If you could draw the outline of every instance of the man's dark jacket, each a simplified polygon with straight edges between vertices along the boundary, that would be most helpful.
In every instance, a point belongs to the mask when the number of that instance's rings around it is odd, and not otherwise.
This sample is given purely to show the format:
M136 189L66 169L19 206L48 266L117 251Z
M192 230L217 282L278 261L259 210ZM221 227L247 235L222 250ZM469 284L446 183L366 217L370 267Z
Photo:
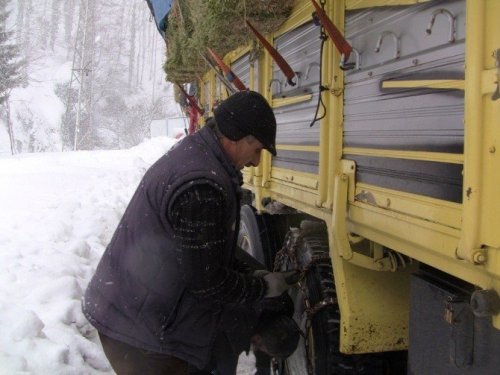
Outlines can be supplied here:
M203 129L181 141L148 170L136 191L109 245L106 250L86 291L83 303L83 311L88 320L103 334L138 348L174 355L200 368L208 362L217 327L223 307L220 301L200 301L186 289L177 263L172 227L168 217L169 207L178 195L191 186L193 182L202 180L221 189L225 195L227 211L226 220L223 224L227 229L222 262L227 268L232 264L233 250L239 225L239 203L238 199L240 174L230 163L212 130L205 126Z

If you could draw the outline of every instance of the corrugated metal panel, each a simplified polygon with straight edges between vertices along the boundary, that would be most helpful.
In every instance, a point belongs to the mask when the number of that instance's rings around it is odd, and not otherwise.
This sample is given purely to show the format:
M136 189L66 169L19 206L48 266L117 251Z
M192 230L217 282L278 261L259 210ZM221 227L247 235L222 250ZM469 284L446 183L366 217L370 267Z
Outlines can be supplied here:
M382 85L384 81L401 80L464 79L465 0L451 1L438 1L412 6L379 8L348 13L346 17L346 36L359 54L359 68L346 73L345 81L344 132L344 146L349 147L463 153L463 91L416 88L384 89ZM399 186L392 187L405 191L414 190L411 186L413 177L419 174L418 170L401 171L394 169L393 174L406 174L406 188ZM442 192L436 194L441 197L449 197L447 184L442 184ZM453 168L455 174L454 179L461 181L461 168ZM434 21L431 35L426 33L434 14ZM422 183L416 177L413 181L417 186ZM455 41L450 42L453 29ZM415 164L413 168L421 168L420 164ZM391 187L389 182L380 185ZM422 195L426 189L421 186ZM374 51L379 46L379 52Z
M296 86L288 85L284 76L277 65L273 63L273 79L281 81L281 93L277 84L272 84L273 97L287 97L316 91L319 83L319 59L321 42L320 37L320 28L311 22L309 22L275 39L275 47L288 63L291 67L298 75L298 81Z
M318 96L319 79L320 29L311 22L301 26L281 36L275 40L276 48L293 69L300 76L296 86L286 85L286 79L277 66L273 64L273 80L270 86L274 98L290 97L314 92L313 98L309 101L277 108L275 112L278 123L277 143L288 144L319 144L319 126L309 127L314 117Z
M296 73L296 86L288 85L284 76L275 63L273 63L273 77L268 90L272 90L273 98L287 98L310 93L314 94L310 100L290 105L282 106L274 110L277 120L277 144L308 145L319 145L319 122L311 127L311 123L314 118L319 97L318 92L320 73L319 65L320 61L320 28L310 22L282 35L275 39L275 46L280 53ZM286 166L292 169L317 173L318 153L296 152L281 152L277 159L273 158L273 165Z
M308 145L319 145L319 122L316 122L311 128L310 124L314 118L318 97L316 93L310 101L292 105L285 106L273 109L277 120L277 144ZM320 109L320 115L324 112Z
M273 166L280 168L292 169L298 171L318 174L319 154L316 152L293 151L285 150L280 150L277 156L273 158Z
M248 53L243 55L243 56L236 60L231 64L231 69L236 76L242 81L247 88L251 87L250 86L250 70L249 55Z
M345 155L346 159L355 161L356 165L357 178L357 182L364 183L431 197L459 203L462 201L462 166L457 164L391 158Z
M373 80L351 82L345 93L344 130L344 146L349 147L360 147L458 153L463 153L463 91L453 90L419 89L381 89L381 81L394 79L405 80L432 79L429 75L420 74L432 70L435 74L436 80L443 76L450 77L450 71L457 69L463 65L463 61L452 61L456 56L449 56L444 59L446 64L434 68L426 67L420 71L416 69L405 69L405 71L373 72ZM454 48L448 48L443 54L449 53Z
M344 139L346 147L361 147L417 150L461 153L463 149L463 91L420 89L381 89L384 80L463 79L464 65L464 23L465 16L464 1L437 1L421 5L401 8L374 9L347 15L346 33L353 46L359 51L361 58L361 69L346 73ZM457 16L457 42L449 44L450 25L448 17L443 14L437 16L430 37L425 33L434 12L439 9L446 9ZM384 31L391 31L400 37L400 59L394 59L396 45L392 36L384 37L379 54L374 51L378 39Z

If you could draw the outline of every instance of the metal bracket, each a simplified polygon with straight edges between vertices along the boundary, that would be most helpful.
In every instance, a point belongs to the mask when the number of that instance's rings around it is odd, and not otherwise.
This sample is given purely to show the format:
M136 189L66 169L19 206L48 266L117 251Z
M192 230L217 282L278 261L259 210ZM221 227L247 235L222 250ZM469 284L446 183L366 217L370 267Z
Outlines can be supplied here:
M353 252L349 242L346 225L348 196L349 185L349 178L354 179L355 169L355 164L353 161L343 160L341 162L341 173L335 177L335 182L333 202L334 211L333 212L333 221L335 230L335 236L334 236L337 248L341 257L346 260L351 260L353 257Z
M341 160L341 170L335 179L335 188L333 200L333 218L335 246L337 247L341 258L352 263L365 268L380 271L396 271L397 267L390 253L386 254L382 252L374 252L376 258L353 251L351 245L351 238L346 225L347 221L347 206L348 202L354 202L355 186L355 175L356 167L354 161L346 160Z
M497 86L491 98L494 102L500 98L500 49L498 49L494 51L493 56L495 59L495 65L497 68L497 79L496 84Z
M480 317L489 317L500 313L500 298L497 292L493 289L486 289L482 290L477 290L472 293L470 303L473 312L475 316Z
M284 85L285 87L289 86L293 86L297 85L296 89L300 88L301 84L301 72L295 71L296 82L294 82L290 80L286 81Z
M471 311L470 306L467 302L450 298L445 304L444 318L451 328L450 332L449 353L450 362L457 368L463 369L469 367L473 362L474 334L474 316Z
M440 8L440 9L435 10L432 15L431 19L426 30L427 35L431 35L432 33L432 29L436 18L439 14L443 14L446 15L450 23L450 29L449 42L451 43L455 42L456 36L456 17L448 10L444 8Z
M354 48L352 48L352 50L351 57L354 53L355 58L354 62L347 60L346 62L345 57L344 53L343 55L342 53L340 63L340 68L343 70L350 70L354 69L355 70L359 70L360 68L360 54L358 50Z
M392 31L386 30L381 33L377 41L376 46L374 50L375 53L379 53L381 49L382 43L383 41L386 36L390 36L393 38L395 46L394 55L394 59L398 59L400 57L401 49L400 42L400 38Z
M278 83L278 90L277 94L281 94L282 88L282 83L279 79L275 78L273 79L271 79L268 86L268 91L272 93L272 89L273 83Z
M321 72L321 64L317 62L312 62L307 66L304 79L307 81L309 78L310 71L311 71L313 67L318 67L318 68Z

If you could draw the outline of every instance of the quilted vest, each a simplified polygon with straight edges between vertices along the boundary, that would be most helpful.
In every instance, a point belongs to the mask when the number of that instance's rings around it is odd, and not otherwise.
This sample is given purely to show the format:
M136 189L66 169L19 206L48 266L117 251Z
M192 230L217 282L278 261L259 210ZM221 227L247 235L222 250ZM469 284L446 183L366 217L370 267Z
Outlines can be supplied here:
M239 203L241 174L230 163L214 133L209 127L205 127L175 145L169 152L158 160L146 173L131 200L108 246L86 291L83 302L83 311L89 322L105 335L138 348L173 355L201 368L208 363L223 307L218 301L203 302L196 298L186 289L176 260L173 230L168 219L169 206L178 194L200 179L222 188L225 195L227 211L223 225L227 229L222 262L229 267L233 261L233 250L239 227Z

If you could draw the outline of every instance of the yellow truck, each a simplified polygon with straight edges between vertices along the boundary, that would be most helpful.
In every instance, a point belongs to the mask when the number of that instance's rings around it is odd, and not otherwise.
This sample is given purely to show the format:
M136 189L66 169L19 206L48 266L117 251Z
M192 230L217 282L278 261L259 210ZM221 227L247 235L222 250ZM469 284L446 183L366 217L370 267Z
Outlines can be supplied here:
M271 270L301 269L307 275L291 293L295 306L295 319L305 333L295 353L277 367L284 374L492 374L500 372L500 98L500 0L295 0L276 29L262 33L275 52L265 48L249 27L241 27L248 35L245 43L220 54L230 71L226 76L204 51L199 51L206 63L192 84L207 118L217 103L236 89L231 78L236 75L247 88L261 92L271 103L277 119L277 157L265 152L260 166L244 170L244 185L248 193L241 214L240 245ZM255 1L241 1L244 10L239 23L250 19ZM185 9L174 1L169 12L187 23ZM285 60L294 75L290 78L278 60ZM335 37L349 45L349 56L344 52ZM196 1L179 2L188 8ZM331 34L332 24L340 35ZM207 46L217 51L217 43Z

